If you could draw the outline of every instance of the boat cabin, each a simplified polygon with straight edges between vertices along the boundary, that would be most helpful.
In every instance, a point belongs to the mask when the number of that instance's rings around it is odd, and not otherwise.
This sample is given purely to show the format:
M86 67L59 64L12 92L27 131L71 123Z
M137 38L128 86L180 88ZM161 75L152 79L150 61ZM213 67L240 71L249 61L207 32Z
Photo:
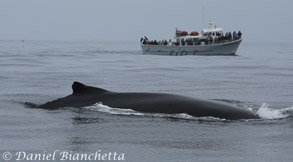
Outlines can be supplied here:
M208 35L213 36L220 36L224 35L223 30L222 28L207 28L209 29L204 29L202 30L203 36L210 36Z
M188 41L194 42L197 44L201 44L201 42L203 42L208 38L206 37L211 37L214 41L216 37L219 37L224 36L223 29L223 28L212 27L212 23L213 24L210 20L209 24L209 28L204 28L201 33L202 34L199 34L196 32L195 31L190 33L189 35L187 31L181 31L176 28L176 32L174 38L176 43L182 45L184 41L185 42L190 42Z

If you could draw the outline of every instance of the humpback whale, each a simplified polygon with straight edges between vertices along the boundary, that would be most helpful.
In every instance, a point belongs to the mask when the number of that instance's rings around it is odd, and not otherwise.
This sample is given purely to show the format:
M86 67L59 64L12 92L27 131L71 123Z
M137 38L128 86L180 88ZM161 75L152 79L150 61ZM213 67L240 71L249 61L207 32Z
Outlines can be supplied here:
M73 93L63 98L58 99L44 104L39 106L39 108L50 109L55 109L67 107L72 107L79 108L93 105L100 102L105 105L115 108L127 109L131 109L139 112L160 113L174 114L185 113L197 117L214 117L218 118L231 120L248 119L257 119L260 117L251 111L234 106L214 101L198 99L179 95L159 93L140 93L136 92L128 93L124 93L112 92L101 88L89 86L83 84L78 82L74 82L72 86Z

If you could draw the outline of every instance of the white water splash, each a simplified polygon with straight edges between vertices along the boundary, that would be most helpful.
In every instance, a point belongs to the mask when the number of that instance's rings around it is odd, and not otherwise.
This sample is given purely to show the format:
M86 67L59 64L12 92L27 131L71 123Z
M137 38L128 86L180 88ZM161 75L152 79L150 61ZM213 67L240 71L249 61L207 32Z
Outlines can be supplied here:
M110 107L101 103L100 103L93 104L95 105L85 107L83 108L88 109L94 111L102 112L107 113L118 115L133 115L140 116L157 117L168 118L187 119L197 120L214 121L224 121L227 119L222 119L214 117L196 117L189 115L185 113L175 114L171 114L153 113L141 113L131 109L127 109L115 108Z
M107 113L118 115L118 114L123 115L139 115L141 116L145 114L141 113L135 111L131 109L127 109L113 108L106 105L104 105L101 103L98 103L94 104L95 105L85 107L85 109L89 109L90 110L102 112Z
M189 115L185 113L175 114L152 113L143 113L135 111L136 110L129 109L113 108L108 106L101 103L97 103L93 105L85 107L84 108L89 110L96 111L113 114L118 115L134 115L139 116L158 117L167 118L188 119L194 120L215 121L224 121L227 119L222 119L214 117L196 117ZM260 116L263 119L279 119L286 118L293 115L293 106L289 108L281 109L277 109L269 108L269 104L263 103L261 107L257 110L256 114ZM251 108L247 109L252 111Z
M289 108L279 109L275 109L269 108L269 104L265 103L263 103L261 107L258 109L256 113L262 118L265 119L280 119L289 117L292 113L293 115L293 106Z

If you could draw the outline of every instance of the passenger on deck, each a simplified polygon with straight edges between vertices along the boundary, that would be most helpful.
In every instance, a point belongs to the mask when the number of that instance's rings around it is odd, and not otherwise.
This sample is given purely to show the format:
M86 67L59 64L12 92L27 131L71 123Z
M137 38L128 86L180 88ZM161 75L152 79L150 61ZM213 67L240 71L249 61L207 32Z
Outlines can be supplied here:
M233 40L237 39L236 38L236 31L234 31L233 34Z
M211 45L213 42L213 37L210 37L209 42Z
M193 42L192 41L188 39L188 40L185 41L187 45L193 45Z
M223 34L221 37L221 43L224 42L225 38Z
M214 43L218 43L218 37L216 36L214 40Z
M142 43L144 44L147 44L147 42L144 38Z
M181 39L181 43L184 47L185 43L184 39Z
M242 35L241 31L239 31L238 34L239 39L241 39Z
M166 39L164 42L164 45L168 45L168 43Z

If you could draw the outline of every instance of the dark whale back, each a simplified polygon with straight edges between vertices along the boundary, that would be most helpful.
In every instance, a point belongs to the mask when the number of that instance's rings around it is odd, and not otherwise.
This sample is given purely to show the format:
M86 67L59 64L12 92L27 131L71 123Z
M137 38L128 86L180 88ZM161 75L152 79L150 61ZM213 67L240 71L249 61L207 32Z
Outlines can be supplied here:
M115 108L127 109L131 109L142 112L175 114L180 113L185 113L193 116L200 117L204 117L209 116L233 120L238 119L255 119L260 118L254 114L250 111L230 105L218 102L198 99L178 95L158 93L120 93L108 91L104 89L85 85L78 82L74 82L72 86L73 93L70 95L47 103L39 106L40 108L51 109L56 109L66 107L74 107L79 108L93 105L100 102L105 105Z

